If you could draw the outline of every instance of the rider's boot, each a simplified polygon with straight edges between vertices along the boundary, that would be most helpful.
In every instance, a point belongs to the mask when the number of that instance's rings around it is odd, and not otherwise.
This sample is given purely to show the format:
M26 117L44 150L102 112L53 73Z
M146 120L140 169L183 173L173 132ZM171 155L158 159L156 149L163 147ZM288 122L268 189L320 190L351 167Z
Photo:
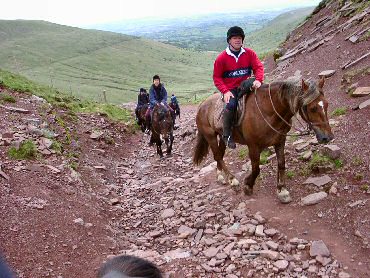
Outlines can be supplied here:
M232 137L232 126L234 118L234 111L231 111L225 108L224 113L223 132L223 139L225 143L226 146L232 149L236 149L236 145Z
M146 116L146 128L145 133L148 134L150 133L151 125L151 118L150 113L147 113Z

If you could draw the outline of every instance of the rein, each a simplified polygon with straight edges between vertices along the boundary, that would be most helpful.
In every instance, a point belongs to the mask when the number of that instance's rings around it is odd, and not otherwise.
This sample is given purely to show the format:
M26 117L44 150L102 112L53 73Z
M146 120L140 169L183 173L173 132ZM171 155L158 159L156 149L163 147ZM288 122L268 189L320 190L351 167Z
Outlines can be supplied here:
M291 124L286 121L276 110L272 100L271 91L271 84L269 84L269 97L274 111L277 116L287 125L291 128L293 127L295 130L301 132L298 134L291 134L283 133L274 128L267 120L264 116L258 104L257 97L257 90L256 88L254 92L255 102L257 107L263 119L269 127L275 131L277 133L281 135L288 136L305 136L310 135L312 126L312 124L308 119L308 126L306 130L302 130L298 129ZM303 125L299 120L297 117L295 117L302 127ZM305 112L304 115L308 118Z

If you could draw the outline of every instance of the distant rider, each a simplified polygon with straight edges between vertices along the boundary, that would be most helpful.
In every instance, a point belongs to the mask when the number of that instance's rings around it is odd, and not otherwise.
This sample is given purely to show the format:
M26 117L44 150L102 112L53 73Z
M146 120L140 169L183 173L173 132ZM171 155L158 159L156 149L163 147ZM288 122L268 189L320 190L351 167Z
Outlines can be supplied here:
M135 111L136 119L138 123L139 115L139 111L144 105L148 105L149 103L149 94L148 94L146 89L142 88L140 88L140 92L139 90L137 105Z
M145 117L146 115L146 119L147 127L144 133L148 133L150 132L151 124L151 118L153 110L155 105L161 103L165 104L171 111L172 118L173 117L174 117L172 108L169 107L167 103L167 92L164 86L160 81L160 77L158 75L154 75L153 78L153 83L150 88L149 91L149 96L150 106L147 111Z

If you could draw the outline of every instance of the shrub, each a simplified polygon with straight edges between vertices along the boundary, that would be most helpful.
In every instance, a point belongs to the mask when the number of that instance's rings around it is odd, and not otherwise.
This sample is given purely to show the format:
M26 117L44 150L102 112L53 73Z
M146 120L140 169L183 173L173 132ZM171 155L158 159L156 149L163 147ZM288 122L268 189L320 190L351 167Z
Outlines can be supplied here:
M260 164L263 165L268 163L268 158L271 154L271 152L267 149L265 149L265 150L261 152L260 157Z
M14 103L16 102L16 100L13 96L6 94L2 94L0 97L1 102L5 102Z
M348 110L344 107L339 107L341 108L337 108L330 114L333 116L338 116L345 115L347 111Z
M286 175L289 179L292 179L295 175L294 171L288 171L287 170Z
M32 140L27 140L23 142L20 145L19 149L18 149L15 147L11 147L8 152L8 154L11 158L15 159L19 159L19 160L36 158L37 154L37 150L36 146Z
M248 147L242 147L239 151L239 157L241 160L245 160L245 159L247 156L249 152Z

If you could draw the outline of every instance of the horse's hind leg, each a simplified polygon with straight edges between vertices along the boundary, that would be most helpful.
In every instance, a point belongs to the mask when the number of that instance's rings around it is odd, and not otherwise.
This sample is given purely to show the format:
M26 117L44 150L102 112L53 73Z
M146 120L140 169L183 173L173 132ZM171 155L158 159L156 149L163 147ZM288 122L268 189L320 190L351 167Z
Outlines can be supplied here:
M173 142L174 141L174 137L172 131L169 136L169 144L167 145L167 149L166 151L167 155L171 155Z
M219 144L217 140L217 135L213 136L212 135L212 139L208 141L213 153L215 161L217 162L217 180L225 184L227 182L231 185L234 190L238 191L239 189L239 182L231 173L227 167L223 159L225 153L226 147L222 139Z
M278 166L277 177L277 192L279 200L283 203L287 203L291 202L290 192L286 189L285 182L286 178L285 173L285 157L284 150L285 140L274 146L277 157Z
M259 163L260 165L260 150L256 147L249 147L249 156L251 161L252 167L252 171L244 180L244 193L247 195L252 195L253 191L253 187L255 183L255 181L260 172Z

